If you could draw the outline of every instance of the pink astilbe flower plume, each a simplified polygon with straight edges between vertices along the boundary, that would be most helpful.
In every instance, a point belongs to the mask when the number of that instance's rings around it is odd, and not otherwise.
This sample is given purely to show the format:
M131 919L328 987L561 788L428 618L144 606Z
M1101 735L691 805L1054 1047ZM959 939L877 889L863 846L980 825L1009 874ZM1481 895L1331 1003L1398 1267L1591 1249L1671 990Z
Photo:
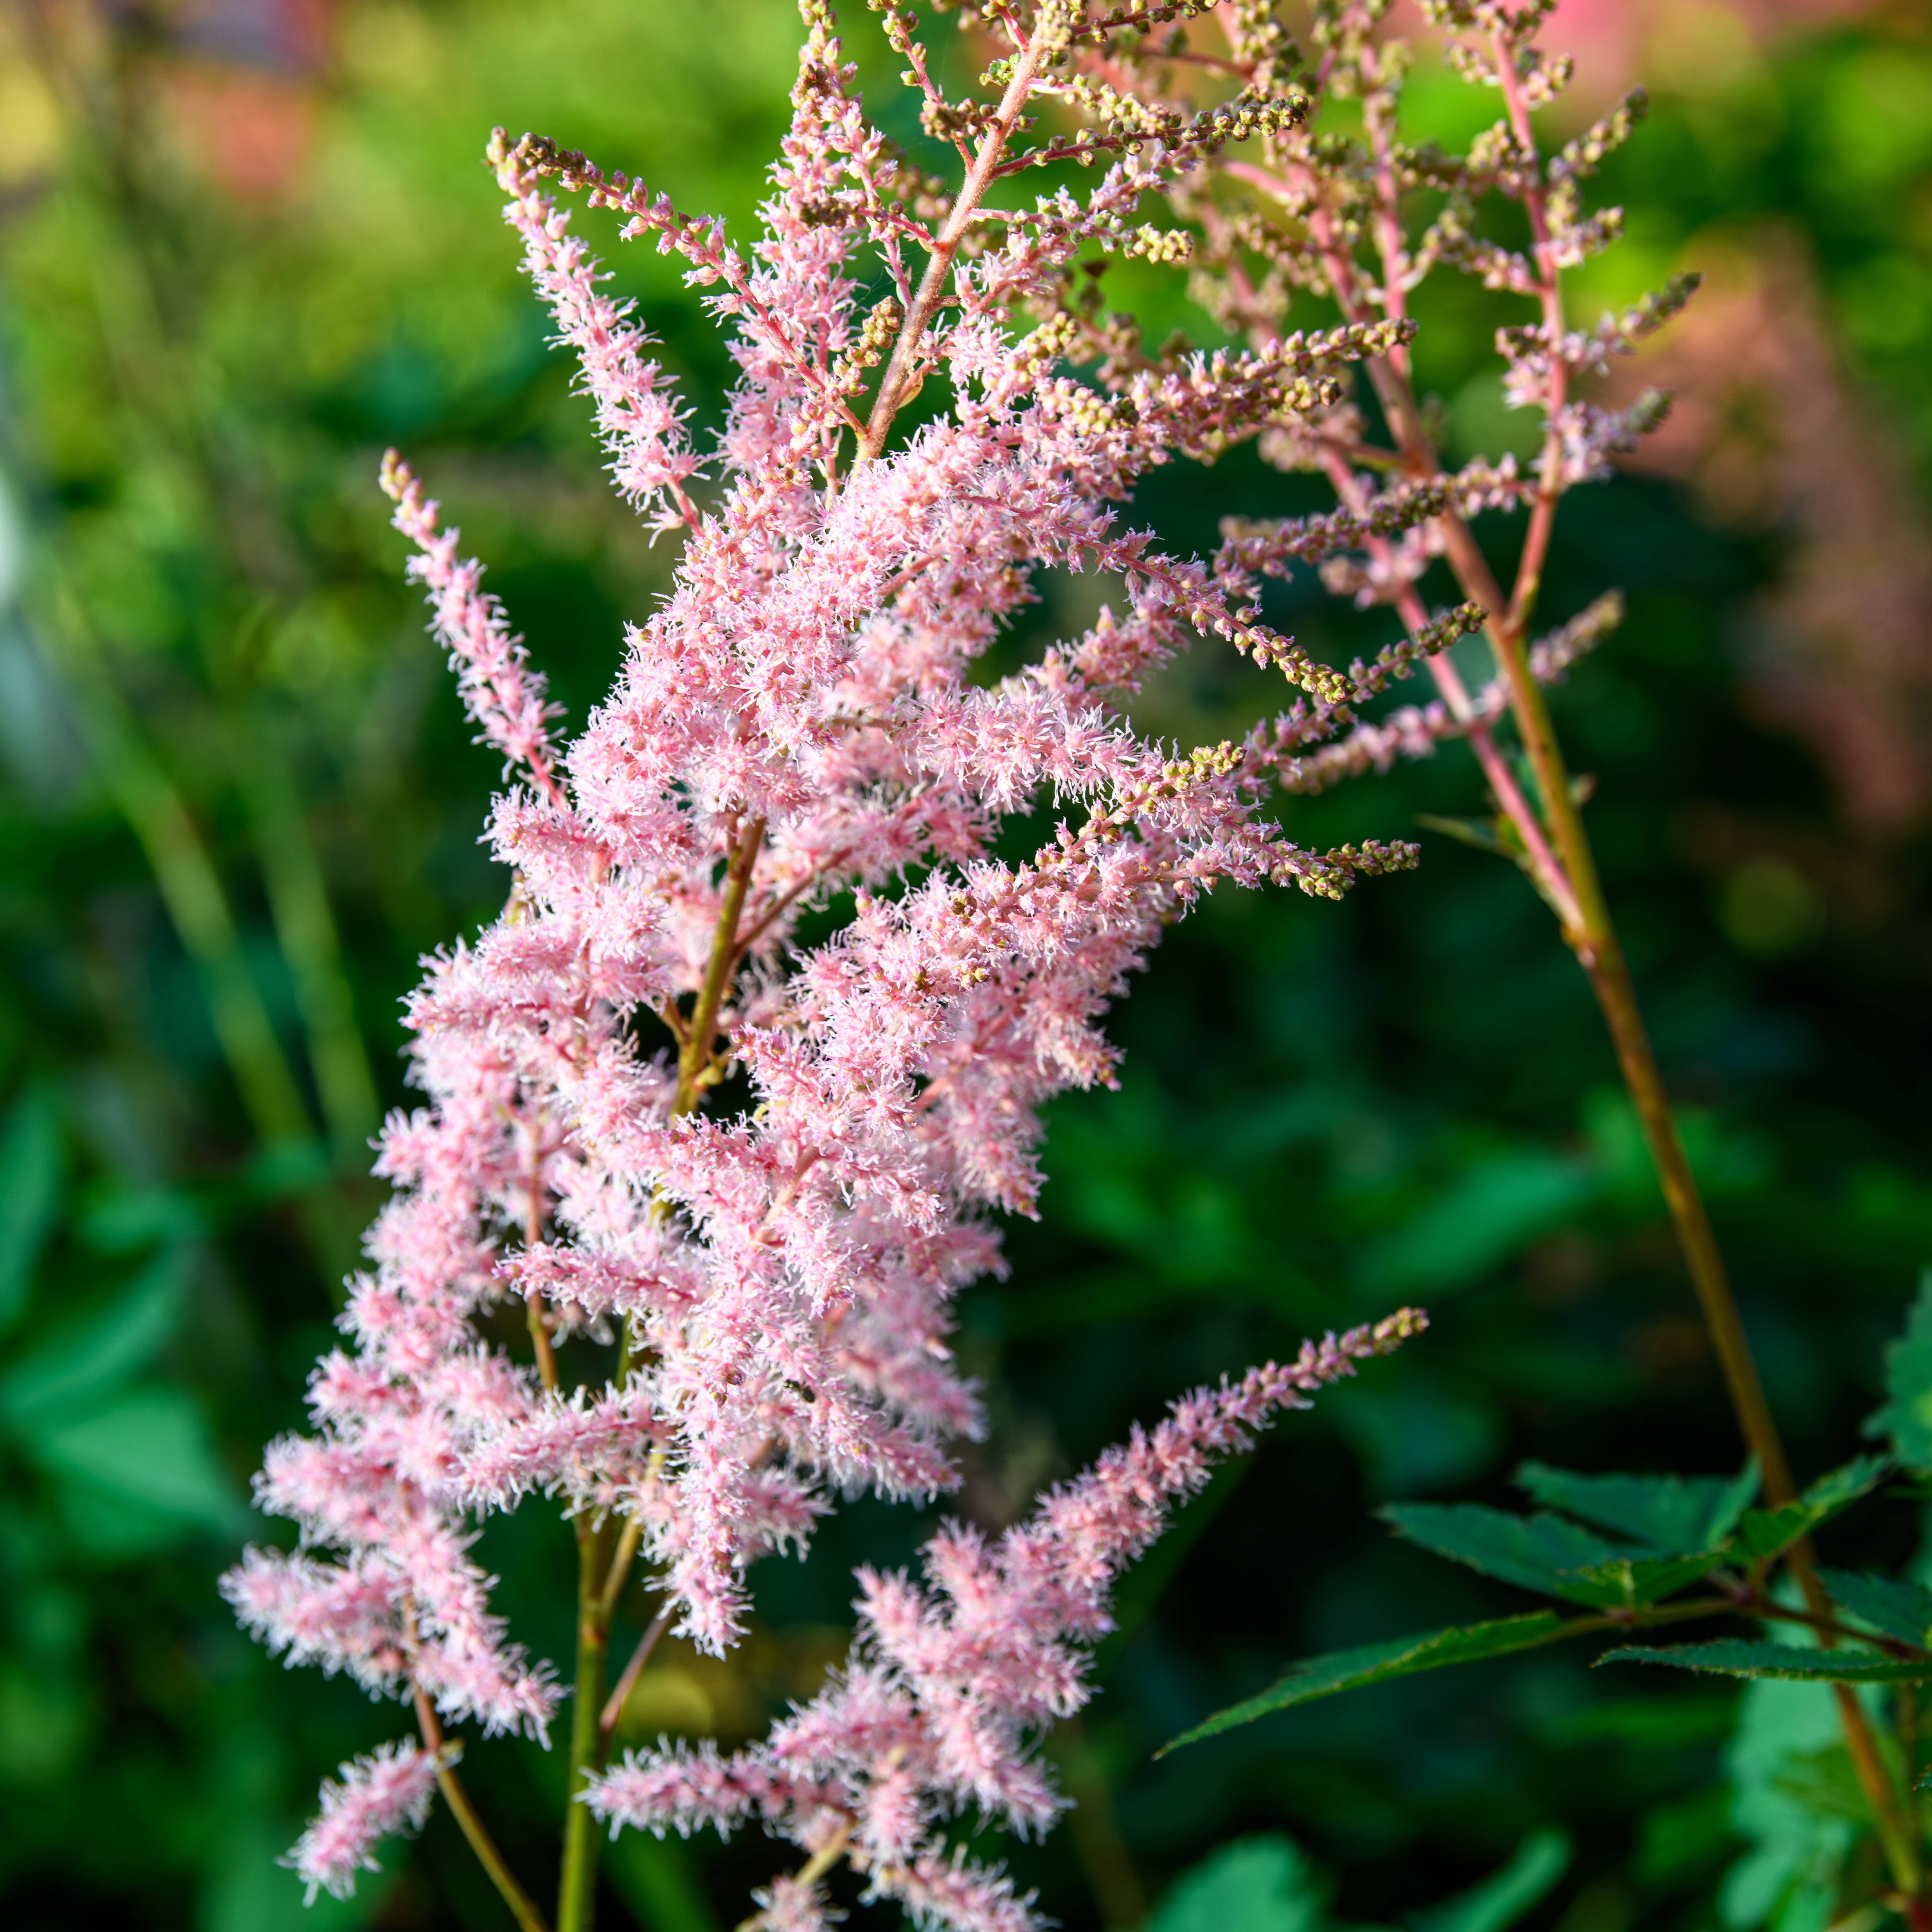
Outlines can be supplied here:
M310 1904L322 1890L341 1898L351 1894L358 1874L380 1869L373 1848L385 1838L419 1830L427 1816L436 1778L436 1758L411 1742L388 1744L341 1767L340 1777L322 1786L321 1813L309 1826L285 1860L305 1885Z
M760 236L747 252L640 184L529 136L489 149L530 274L574 351L619 489L682 547L665 601L629 632L610 696L567 744L508 620L407 467L392 454L382 476L471 718L513 775L488 832L514 884L499 920L429 961L407 1015L422 1107L386 1123L376 1168L394 1186L310 1394L314 1430L271 1446L257 1498L299 1526L301 1551L253 1551L226 1585L242 1618L273 1646L449 1719L544 1736L559 1710L558 1673L509 1640L472 1551L480 1519L542 1492L572 1516L606 1618L637 1562L694 1642L722 1652L744 1628L746 1567L766 1552L800 1549L839 1492L928 1498L956 1480L947 1441L980 1427L979 1400L947 1346L954 1296L999 1262L992 1211L1033 1211L1040 1102L1114 1076L1100 1016L1164 928L1220 881L1337 896L1358 876L1412 863L1407 846L1303 850L1266 816L1266 801L1373 695L1476 620L1464 611L1345 670L1321 664L1262 621L1252 556L1172 555L1120 508L1151 467L1332 413L1360 357L1408 339L1400 317L1208 356L1088 351L1057 304L1082 262L1120 254L1178 260L1181 238L1134 223L1138 205L1226 143L1293 119L1297 104L1257 96L1019 146L1028 100L1053 88L1087 16L1083 0L1004 10L1011 54L970 112L938 94L905 14L884 21L964 173L949 196L896 153L867 118L820 0L805 0L807 35ZM935 1849L934 1810L968 1798L1036 1827L1058 1803L1013 1740L1082 1695L1075 1642L1098 1629L1106 1583L1211 1452L1367 1347L1360 1339L1194 1403L992 1550L958 1532L932 1550L927 1586L867 1580L867 1646L830 1717L802 1713L768 1760L793 1780L764 1810L794 1820L818 1724L856 1852L916 1910L963 1924L1021 1923L1022 1907ZM738 371L706 481L645 336L569 230L557 184L677 257L729 339ZM1300 688L1293 709L1244 741L1182 752L1139 734L1124 704L1151 668L1198 637L1220 637ZM1002 680L976 682L977 663L1052 568L1108 573L1123 605ZM737 1774L699 1754L664 1816L724 1816ZM1079 193L1019 194L1027 170L1059 155L1100 164ZM910 1754L852 1783L849 1737L871 1722ZM1057 821L1028 858L998 856L1002 824L1045 807ZM820 1910L808 1879L766 1908L800 1925ZM594 1769L604 1745L578 1713L573 1760ZM507 1347L504 1306L524 1312L529 1342ZM708 1112L728 1073L745 1104Z
M1031 1932L1040 1922L1002 1876L946 1851L944 1822L972 1808L1024 1834L1046 1829L1064 1804L1033 1747L1041 1730L1087 1702L1088 1648L1112 1628L1108 1606L1114 1578L1158 1536L1170 1509L1199 1488L1216 1462L1249 1446L1250 1432L1365 1360L1388 1352L1426 1324L1419 1312L1408 1310L1304 1348L1293 1362L1252 1369L1238 1383L1188 1395L1153 1430L1106 1452L1088 1472L1045 1496L1031 1516L994 1541L955 1523L933 1537L923 1552L924 1582L862 1570L853 1658L818 1696L776 1726L767 1742L728 1757L680 1745L636 1755L592 1782L584 1801L614 1827L728 1832L752 1817L814 1856L796 1883L816 1877L830 1846L866 1878L869 1895L895 1898L919 1920L974 1932ZM775 1892L763 1916L769 1932L796 1922L790 1893Z

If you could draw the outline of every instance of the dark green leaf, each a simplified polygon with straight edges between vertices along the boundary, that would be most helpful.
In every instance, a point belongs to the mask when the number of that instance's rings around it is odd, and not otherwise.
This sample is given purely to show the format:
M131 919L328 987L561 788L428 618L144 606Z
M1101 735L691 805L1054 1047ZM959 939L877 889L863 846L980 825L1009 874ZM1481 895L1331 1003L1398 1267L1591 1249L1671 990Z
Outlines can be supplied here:
M1909 1580L1823 1569L1819 1574L1832 1596L1844 1610L1886 1635L1916 1646L1924 1646L1932 1629L1932 1591Z
M1772 1780L1774 1789L1795 1800L1811 1814L1826 1819L1839 1818L1858 1824L1869 1824L1872 1810L1850 1754L1842 1742L1835 1742L1812 1751L1786 1756Z
M1437 1553L1529 1591L1599 1606L1618 1606L1628 1600L1619 1582L1592 1580L1582 1573L1618 1562L1629 1552L1563 1518L1546 1514L1522 1516L1476 1504L1398 1504L1380 1512L1399 1534Z
M1754 1460L1736 1478L1574 1474L1532 1462L1520 1467L1514 1480L1538 1502L1599 1527L1630 1537L1660 1556L1691 1556L1712 1552L1730 1535L1757 1492L1760 1478Z
M1550 1737L1559 1744L1575 1745L1609 1740L1647 1750L1676 1750L1708 1745L1727 1737L1736 1726L1735 1695L1726 1689L1698 1695L1677 1692L1668 1696L1644 1697L1626 1694L1568 1714L1549 1726Z
M25 1305L40 1252L52 1224L62 1174L59 1125L52 1102L44 1094L33 1091L16 1105L0 1137L0 1330L12 1324Z
M1889 1436L1897 1460L1913 1470L1932 1472L1932 1268L1921 1275L1918 1294L1910 1313L1905 1334L1886 1349L1886 1382L1888 1400L1865 1424L1866 1434Z
M1538 1237L1560 1226L1601 1191L1601 1178L1589 1161L1543 1150L1510 1149L1473 1162L1448 1188L1376 1245L1365 1258L1365 1273L1378 1287L1392 1292L1439 1292L1470 1284Z
M1700 1644L1664 1647L1627 1646L1607 1652L1597 1662L1628 1661L1666 1664L1684 1669L1754 1679L1846 1683L1916 1682L1932 1677L1932 1660L1900 1660L1845 1648L1828 1651L1797 1648L1765 1640L1726 1639Z
M1688 1887L1726 1862L1738 1849L1738 1837L1732 1820L1734 1794L1726 1783L1720 1781L1646 1810L1640 1828L1632 1870L1640 1884L1658 1891Z
M1162 1754L1244 1724L1275 1712L1338 1694L1455 1664L1472 1663L1531 1648L1562 1637L1578 1621L1546 1611L1405 1637L1306 1660L1293 1666L1274 1686L1247 1700L1222 1710L1162 1748Z
M656 1932L720 1932L719 1922L694 1869L693 1853L683 1841L674 1837L661 1840L645 1832L623 1832L605 1846L601 1856L613 1883L640 1924L651 1926Z
M117 1504L222 1532L234 1531L245 1523L245 1513L234 1484L216 1457L202 1413L182 1390L159 1387L132 1390L108 1406L74 1420L41 1418L26 1445L34 1461L51 1472L101 1492Z
M1571 1862L1574 1846L1568 1834L1559 1829L1546 1828L1532 1834L1500 1871L1456 1898L1412 1915L1413 1932L1506 1932L1541 1900L1561 1879Z
M180 1312L183 1284L181 1256L172 1253L160 1257L104 1308L53 1327L38 1345L0 1376L0 1424L22 1429L56 1413L70 1414L109 1392L146 1364L174 1330Z
M1868 1492L1893 1467L1890 1457L1874 1456L1858 1458L1819 1479L1796 1501L1772 1510L1748 1511L1740 1521L1734 1538L1733 1552L1745 1558L1762 1561L1776 1556Z

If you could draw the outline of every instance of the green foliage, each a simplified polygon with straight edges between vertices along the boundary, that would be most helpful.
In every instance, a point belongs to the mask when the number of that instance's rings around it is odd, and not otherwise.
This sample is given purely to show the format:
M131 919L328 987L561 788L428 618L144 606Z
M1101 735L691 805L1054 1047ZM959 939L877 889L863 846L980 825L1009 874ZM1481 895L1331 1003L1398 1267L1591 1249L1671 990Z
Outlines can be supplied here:
M1630 1581L1640 1568L1622 1556L1616 1546L1562 1517L1544 1512L1525 1518L1480 1505L1394 1505L1382 1514L1400 1534L1438 1554L1520 1588L1583 1604L1604 1606L1631 1601ZM1676 1576L1676 1566L1670 1566L1664 1575Z
M1859 1457L1824 1476L1806 1489L1796 1501L1772 1510L1747 1511L1740 1521L1732 1543L1737 1555L1754 1562L1768 1562L1869 1494L1892 1467L1889 1458L1874 1456Z
M1276 1833L1237 1840L1179 1877L1167 1891L1149 1924L1148 1932L1376 1932L1376 1928L1342 1926L1329 1915L1328 1902L1334 1887L1286 1835ZM1569 1836L1562 1832L1543 1829L1528 1836L1502 1868L1473 1887L1408 1916L1408 1932L1509 1932L1544 1900L1568 1870L1574 1851Z
M1823 1686L1761 1681L1749 1685L1739 1707L1738 1724L1726 1756L1732 1794L1731 1822L1750 1847L1726 1873L1718 1898L1723 1923L1736 1932L1768 1924L1781 1932L1820 1931L1832 1918L1839 1876L1868 1820L1835 1804L1822 1810L1810 1801L1819 1766L1845 1757L1832 1693Z
M1150 1932L1224 1932L1232 1926L1251 1929L1251 1932L1316 1932L1326 1922L1324 1892L1304 1854L1286 1836L1276 1834L1229 1844L1177 1881L1166 1894L1150 1923Z
M1538 1498L1633 1536L1658 1555L1629 1554L1568 1517L1545 1511L1525 1517L1477 1504L1390 1506L1382 1516L1405 1539L1504 1583L1579 1605L1635 1617L1727 1564L1755 1565L1769 1561L1869 1492L1891 1466L1886 1458L1865 1456L1822 1477L1794 1502L1772 1511L1748 1509L1759 1485L1754 1464L1736 1478L1581 1475L1530 1462L1517 1471L1517 1483ZM1217 1712L1162 1748L1169 1751L1304 1702L1455 1664L1478 1662L1615 1626L1612 1617L1564 1618L1546 1611L1332 1653L1298 1664L1268 1690ZM1597 1660L1663 1663L1730 1676L1827 1682L1916 1682L1932 1674L1932 1666L1850 1652L1805 1652L1778 1643L1729 1640L1691 1646L1614 1648ZM1932 1600L1932 1592L1886 1579L1850 1576L1845 1606L1892 1635ZM1726 1613L1733 1604L1721 1596L1701 1606L1703 1613Z
M1741 1678L1786 1682L1854 1684L1918 1682L1932 1676L1932 1659L1900 1660L1846 1649L1808 1651L1774 1642L1726 1639L1696 1644L1664 1647L1624 1646L1606 1652L1598 1661L1604 1664L1624 1661L1669 1665L1683 1669Z
M58 1124L50 1097L38 1089L25 1094L16 1105L0 1134L0 1332L11 1326L21 1312L40 1250L51 1231L58 1202L61 1176L61 1154Z
M1888 1346L1885 1353L1885 1382L1888 1400L1866 1424L1869 1434L1888 1436L1900 1463L1919 1472L1932 1472L1932 1268L1922 1275L1904 1335Z
M1924 1647L1932 1632L1932 1590L1909 1580L1858 1574L1828 1568L1820 1571L1820 1578L1833 1599L1841 1608L1884 1634L1915 1646Z
M1533 1462L1522 1466L1513 1480L1540 1504L1638 1541L1658 1556L1694 1556L1709 1552L1724 1544L1758 1492L1760 1478L1754 1462L1736 1478L1577 1474Z
M1568 1634L1571 1620L1543 1612L1373 1644L1298 1663L1274 1687L1251 1699L1221 1712L1162 1748L1163 1754L1280 1710L1350 1690L1361 1688L1454 1664L1477 1662L1540 1646Z

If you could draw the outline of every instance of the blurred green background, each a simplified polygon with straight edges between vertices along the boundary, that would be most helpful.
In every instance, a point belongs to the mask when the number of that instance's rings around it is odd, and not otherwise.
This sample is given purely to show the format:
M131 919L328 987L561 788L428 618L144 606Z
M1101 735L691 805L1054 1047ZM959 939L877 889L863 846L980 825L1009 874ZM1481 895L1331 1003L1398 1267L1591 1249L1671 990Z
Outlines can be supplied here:
M495 123L536 128L727 217L742 236L781 124L796 17L784 0L10 0L0 10L0 1916L17 1928L495 1928L502 1911L445 1816L377 1878L307 1916L274 1861L350 1753L405 1727L314 1672L284 1672L232 1629L214 1580L247 1536L272 1534L245 1502L262 1442L293 1424L374 1196L367 1136L403 1098L399 1004L424 952L487 918L504 884L476 843L495 761L470 742L374 485L383 446L400 444L580 718L611 676L621 626L666 580L605 485L478 156ZM1190 1383L1291 1345L1302 1334L1420 1299L1435 1311L1425 1340L1216 1482L1127 1588L1102 1696L1051 1748L1082 1803L1075 1820L1015 1868L1075 1928L1134 1923L1178 1873L1250 1833L1287 1833L1347 1919L1427 1925L1410 1915L1502 1865L1520 1848L1547 1880L1527 1922L1564 1932L1810 1922L1780 1888L1851 1828L1772 1774L1816 1743L1798 1695L1744 1721L1784 1728L1742 1781L1726 1772L1738 1701L1544 1654L1275 1718L1154 1765L1164 1741L1297 1654L1519 1605L1394 1543L1372 1520L1378 1502L1451 1492L1504 1498L1516 1460L1590 1468L1735 1466L1738 1448L1640 1145L1582 980L1520 879L1483 854L1426 836L1416 876L1370 884L1339 906L1223 894L1174 932L1117 1017L1122 1089L1054 1108L1043 1221L1010 1229L1010 1278L974 1289L962 1310L996 1423L970 1460L964 1508L989 1522ZM1588 299L1624 299L1680 265L1708 278L1646 374L1681 392L1658 445L1615 484L1572 498L1546 606L1553 620L1621 584L1631 617L1557 697L1662 1054L1801 1470L1834 1461L1873 1405L1880 1347L1932 1255L1924 1123L1932 808L1932 48L1924 10L1604 1L1566 6L1552 35L1594 62L1594 101L1640 74L1654 113L1608 184L1630 236L1592 272ZM644 1680L626 1734L759 1730L842 1646L850 1567L910 1552L911 1513L862 1505L842 1516L803 1568L771 1569L758 1632L728 1667L673 1649ZM611 1922L704 1932L735 1923L775 1848L625 1840L611 1856ZM1426 312L1424 376L1462 452L1516 442L1527 419L1483 371L1496 314L1468 289L1443 289ZM1311 842L1480 808L1470 766L1454 753L1327 800L1290 804L1288 821ZM533 1886L547 1887L560 1770L532 1747L492 1744L465 1770ZM1180 541L1210 542L1224 512L1300 507L1298 484L1240 459L1156 478L1142 508ZM618 264L701 420L716 421L727 362L694 301L655 254ZM567 1638L566 1538L536 1519L491 1526L504 1602L526 1631L560 1653ZM1205 652L1149 694L1149 721L1190 742L1257 705L1258 687ZM1292 586L1285 620L1324 655L1369 634L1306 586ZM1897 1504L1832 1558L1904 1560L1917 1513ZM1466 133L1472 110L1444 83L1418 80L1418 114ZM1253 1907L1252 1932L1298 1932L1306 1906ZM851 40L890 85L862 12Z

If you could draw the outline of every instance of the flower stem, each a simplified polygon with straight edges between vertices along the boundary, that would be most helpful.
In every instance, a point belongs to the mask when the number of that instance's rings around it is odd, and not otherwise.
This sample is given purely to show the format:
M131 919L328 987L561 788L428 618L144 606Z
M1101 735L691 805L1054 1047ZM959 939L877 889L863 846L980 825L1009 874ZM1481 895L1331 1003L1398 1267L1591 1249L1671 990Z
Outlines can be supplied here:
M676 1606L674 1603L667 1603L647 1628L626 1667L613 1688L600 1715L600 1730L605 1740L604 1748L608 1753L609 1739L614 1732L630 1693L670 1622Z
M425 1693L418 1686L413 1694L418 1720L427 1748L436 1759L436 1780L442 1795L484 1870L509 1908L522 1932L549 1932L540 1912L514 1876L482 1822L457 1774L434 1708Z
M609 1740L599 1721L605 1700L609 1618L603 1602L614 1540L608 1521L592 1526L580 1520L578 1526L579 1570L577 1655L566 1785L568 1803L557 1912L557 1932L587 1932L594 1922L596 1874L602 1834L597 1821L588 1808L577 1800L586 1779L603 1768Z

